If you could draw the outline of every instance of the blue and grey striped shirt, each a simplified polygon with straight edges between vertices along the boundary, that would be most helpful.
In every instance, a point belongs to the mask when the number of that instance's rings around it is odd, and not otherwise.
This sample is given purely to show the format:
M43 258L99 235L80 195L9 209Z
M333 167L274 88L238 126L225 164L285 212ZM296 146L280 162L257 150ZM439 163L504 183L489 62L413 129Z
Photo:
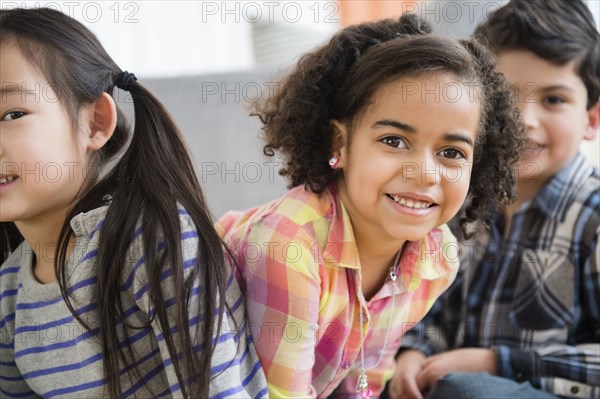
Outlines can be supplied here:
M75 217L71 222L76 239L75 249L66 265L71 297L76 312L92 327L91 331L84 328L73 316L64 302L57 283L41 284L35 278L32 271L32 249L26 242L22 243L0 267L0 397L15 398L103 398L107 396L104 377L99 332L95 319L96 303L92 300L97 278L95 265L99 235L107 207L102 207ZM232 311L224 316L211 366L211 372L215 377L210 384L210 395L214 398L254 398L267 396L266 382L244 318L244 304L235 279L230 275L226 297ZM135 364L123 364L121 372L123 397L182 396L162 333L156 320L149 327L132 330L130 344L135 354ZM138 227L132 241L123 273L121 297L128 323L143 326L153 316L153 306L148 294L148 285L144 263L141 231ZM185 269L190 270L196 263L198 240L195 226L185 211L180 209L182 230L181 239ZM190 305L190 329L203 321L197 305ZM168 294L172 280L168 271L163 274L163 290ZM198 281L193 290L193 296L201 296L203 291ZM175 298L166 301L167 309L174 310ZM240 327L239 333L235 330L233 318ZM172 330L176 335L176 325Z

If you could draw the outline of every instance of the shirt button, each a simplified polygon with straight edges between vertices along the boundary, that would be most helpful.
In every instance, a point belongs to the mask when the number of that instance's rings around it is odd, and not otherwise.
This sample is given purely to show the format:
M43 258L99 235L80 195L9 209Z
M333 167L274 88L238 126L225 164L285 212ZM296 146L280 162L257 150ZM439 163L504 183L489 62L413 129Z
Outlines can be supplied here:
M343 369L347 369L351 367L351 363L347 361L343 363L342 366Z
M579 393L579 387L577 386L572 386L570 392L571 390L571 393L575 394Z

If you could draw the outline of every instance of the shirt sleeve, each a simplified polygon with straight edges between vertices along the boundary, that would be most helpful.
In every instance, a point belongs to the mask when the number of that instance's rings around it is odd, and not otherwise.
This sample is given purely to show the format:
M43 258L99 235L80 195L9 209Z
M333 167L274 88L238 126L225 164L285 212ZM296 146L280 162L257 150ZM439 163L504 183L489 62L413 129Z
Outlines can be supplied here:
M236 259L242 271L242 282L245 286L248 302L248 317L256 348L267 379L269 393L271 397L316 397L316 392L312 385L312 371L315 361L315 351L316 339L314 332L318 322L321 291L318 260L313 257L311 249L317 242L302 227L283 217L272 217L273 220L263 220L256 223L236 242L230 244L235 247Z
M600 393L600 371L598 367L600 362L600 248L597 242L600 226L596 232L596 239L592 248L592 254L584 262L579 285L581 321L575 329L573 345L559 344L549 345L542 350L537 351L499 346L495 348L497 353L497 367L499 375L517 380L528 380L535 386L541 386L558 395L572 396L577 393L579 397L594 397L583 393L592 392Z
M244 304L235 279L231 272L227 281L226 300L231 309L224 312L219 335L213 337L214 350L210 367L212 378L209 389L211 397L217 398L224 397L249 398L266 396L266 392L260 392L261 384L263 391L266 384L254 349L246 339L247 327L243 319ZM189 278L194 267L198 267L197 256L199 242L197 229L185 210L180 210L182 259L184 278ZM158 344L168 384L172 393L179 391L179 384L162 330L157 319L150 323ZM146 272L142 272L144 267L134 268L133 273L134 277L133 292L137 306L151 318L154 313L154 305L148 293L149 284ZM168 267L161 276L161 282L170 330L173 335L174 342L178 342L178 332L175 298L169 296L174 290L174 281L171 277L172 270ZM189 326L192 339L196 334L197 329L203 329L199 325L202 321L201 299L203 294L202 282L198 280L193 283L189 303ZM137 265L144 260L140 234L133 243L131 259L139 259ZM215 312L215 335L218 327L218 318ZM197 351L207 350L194 342Z
M402 344L397 354L398 357L402 351L410 349L419 351L427 356L431 356L437 353L447 350L448 346L446 341L441 334L441 330L435 321L438 317L439 313L439 301L433 305L428 314L427 318L420 322L404 334Z

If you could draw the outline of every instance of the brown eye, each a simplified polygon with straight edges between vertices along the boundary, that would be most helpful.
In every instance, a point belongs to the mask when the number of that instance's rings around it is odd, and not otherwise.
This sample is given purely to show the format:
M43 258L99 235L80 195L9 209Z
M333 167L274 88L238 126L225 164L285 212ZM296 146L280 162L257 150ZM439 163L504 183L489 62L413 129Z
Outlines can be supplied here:
M548 96L543 99L543 101L546 103L552 105L558 105L564 103L565 101L564 99L558 96Z
M405 142L402 138L395 136L391 136L381 139L381 142L391 147L398 148L406 148L407 146Z
M445 158L454 159L466 158L464 154L460 151L456 149L452 148L448 148L450 149L445 149L440 152L439 154Z
M25 114L25 112L17 111L11 111L13 112L9 112L4 115L1 120L4 121L10 121L18 119L24 116Z

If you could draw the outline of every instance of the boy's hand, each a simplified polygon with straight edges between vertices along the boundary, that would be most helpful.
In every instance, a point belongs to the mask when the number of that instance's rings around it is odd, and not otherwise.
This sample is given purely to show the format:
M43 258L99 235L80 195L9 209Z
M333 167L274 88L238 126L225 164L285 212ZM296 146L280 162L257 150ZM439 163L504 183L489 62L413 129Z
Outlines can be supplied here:
M423 396L417 384L417 376L422 372L424 364L427 358L423 353L417 350L406 350L401 353L397 360L397 367L395 373L390 382L388 390L388 394L391 399L423 399Z
M487 372L491 375L496 375L496 353L490 349L480 348L466 348L448 351L430 357L425 360L422 370L417 377L417 384L423 391L431 389L435 384L437 380L452 372Z

